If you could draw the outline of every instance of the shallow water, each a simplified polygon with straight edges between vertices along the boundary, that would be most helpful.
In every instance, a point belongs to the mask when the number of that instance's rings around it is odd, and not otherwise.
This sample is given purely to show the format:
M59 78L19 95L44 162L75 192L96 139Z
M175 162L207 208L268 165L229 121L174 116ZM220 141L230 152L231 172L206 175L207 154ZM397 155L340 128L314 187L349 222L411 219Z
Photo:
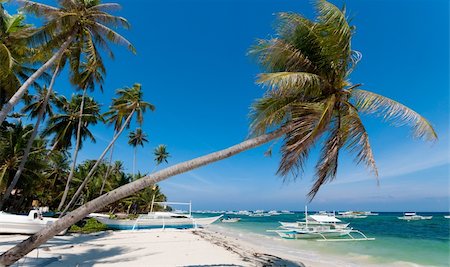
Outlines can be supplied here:
M450 219L443 218L446 213L417 213L421 215L433 215L432 220L410 221L404 221L397 218L402 213L379 213L379 215L360 219L342 219L343 221L350 222L350 226L361 231L369 237L376 237L375 241L333 242L321 242L301 240L287 240L283 243L287 250L307 248L318 252L361 259L368 263L379 264L409 263L418 265L433 266L450 266ZM267 232L268 229L277 229L280 221L292 222L303 219L303 213L276 215L268 217L255 217L231 215L229 217L240 217L242 221L235 223L217 223L217 225L234 229L244 233L250 233L281 240L276 233ZM208 214L196 215L203 216Z

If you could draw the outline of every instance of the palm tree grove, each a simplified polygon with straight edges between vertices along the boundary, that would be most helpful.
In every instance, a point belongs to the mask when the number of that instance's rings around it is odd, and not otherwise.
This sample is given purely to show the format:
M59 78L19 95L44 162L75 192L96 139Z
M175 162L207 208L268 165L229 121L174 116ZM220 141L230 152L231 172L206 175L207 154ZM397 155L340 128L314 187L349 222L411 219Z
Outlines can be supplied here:
M120 16L120 5L99 0L56 0L55 5L27 0L0 0L0 211L24 215L34 208L46 207L58 220L5 251L0 255L0 266L10 266L65 229L72 231L81 227L90 213L100 213L131 218L143 213L171 208L152 203L167 201L158 183L172 177L230 157L265 144L277 143L280 157L276 174L286 181L304 177L313 181L306 198L311 202L323 185L336 179L341 157L353 157L355 164L367 167L367 175L378 178L378 169L364 121L365 115L373 115L394 126L410 126L413 137L427 141L437 141L437 135L429 121L410 108L363 85L363 81L351 81L352 73L362 59L362 52L353 49L352 42L356 27L352 25L345 8L340 8L324 0L313 0L317 17L309 18L294 12L277 13L273 33L255 41L247 50L248 57L261 71L254 82L262 88L260 97L254 100L249 109L249 135L226 148L182 162L171 151L171 145L153 143L152 132L143 129L153 115L161 111L148 96L148 90L162 90L140 82L109 88L104 84L108 79L108 68L115 64L124 64L113 60L116 52L134 54L139 58L139 52L125 36L138 33L129 31L130 25L126 18ZM114 153L118 140L125 139L132 152L128 155ZM110 141L100 143L94 130L100 127L108 129ZM314 164L313 177L306 176L304 169L312 160ZM83 157L94 147L100 153L95 159ZM103 91L115 91L113 99L99 98ZM143 172L137 167L145 163L153 171ZM319 158L309 156L314 149L319 151ZM17 11L11 14L5 8L6 4ZM128 168L124 165L124 158L133 163ZM141 151L153 157L138 157ZM58 86L65 81L67 86Z

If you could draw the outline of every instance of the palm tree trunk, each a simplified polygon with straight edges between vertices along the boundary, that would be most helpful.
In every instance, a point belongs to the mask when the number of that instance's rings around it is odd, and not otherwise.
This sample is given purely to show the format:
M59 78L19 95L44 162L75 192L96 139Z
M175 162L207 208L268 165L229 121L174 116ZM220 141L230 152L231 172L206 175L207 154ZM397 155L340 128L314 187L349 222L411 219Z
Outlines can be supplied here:
M127 126L131 119L135 111L134 109L127 118L125 122L104 151L103 152L94 165L91 169L87 176L77 190L74 195L61 214L60 217L64 215L71 206L73 205L80 195L82 191L91 178L95 172L98 166L99 165L106 154Z
M57 221L53 224L37 233L5 252L0 257L0 264L8 265L12 264L40 245L44 243L61 231L69 227L83 218L90 213L95 211L109 204L131 195L144 188L168 178L203 166L232 156L252 148L258 147L263 144L280 137L290 130L288 126L275 131L247 140L231 147L172 166L122 186L99 197L83 205Z
M136 180L135 179L135 172L136 162L136 158L137 146L134 147L133 156L133 162L132 177L132 181Z
M76 146L74 150L72 166L66 183L64 192L57 210L61 210L64 204L68 194L70 187L70 183L73 177L76 165L81 139L81 129L83 120L82 119L83 114L84 110L84 106L86 94L87 89L85 87L83 94L81 103L80 108L78 126L77 131L76 142Z
M102 183L101 189L99 195L102 195L106 181L109 176L112 169L112 160L113 158L114 144L111 148L110 152L109 163L103 180Z
M50 67L57 62L64 52L66 48L70 45L74 38L72 34L63 44L59 50L44 64L25 81L16 92L3 107L0 112L0 126L6 118L8 114L14 106L18 104L21 99L28 89L29 86L33 83Z
M31 135L27 143L27 145L24 151L23 157L10 185L7 189L0 203L0 210L1 210L5 202L9 197L12 191L17 184L24 169L25 165L27 161L34 141L38 131L39 126L43 118L48 102L50 95L51 95L54 83L59 71L59 63L54 72L46 94L43 102L38 114L36 122Z

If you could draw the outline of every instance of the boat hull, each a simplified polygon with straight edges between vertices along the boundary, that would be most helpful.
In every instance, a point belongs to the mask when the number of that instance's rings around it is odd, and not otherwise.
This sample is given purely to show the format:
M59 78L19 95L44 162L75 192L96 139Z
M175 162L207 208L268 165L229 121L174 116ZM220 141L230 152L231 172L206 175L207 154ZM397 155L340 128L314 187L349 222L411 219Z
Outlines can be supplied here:
M128 230L151 229L171 228L182 229L194 228L212 224L223 216L215 216L217 217L197 218L157 218L153 218L149 219L145 218L140 218L133 220L118 220L99 217L95 217L98 221L108 226L108 228L116 230Z
M277 231L277 234L281 237L287 239L320 239L334 237L348 236L350 232L350 230L346 231L339 231L319 232L321 233L316 232L312 232L292 231Z
M3 212L0 212L0 234L26 234L30 235L38 232L48 226L52 224L57 220L56 218L38 217L35 218L31 216L21 215L16 215ZM65 230L58 234L62 235L65 234L66 230Z

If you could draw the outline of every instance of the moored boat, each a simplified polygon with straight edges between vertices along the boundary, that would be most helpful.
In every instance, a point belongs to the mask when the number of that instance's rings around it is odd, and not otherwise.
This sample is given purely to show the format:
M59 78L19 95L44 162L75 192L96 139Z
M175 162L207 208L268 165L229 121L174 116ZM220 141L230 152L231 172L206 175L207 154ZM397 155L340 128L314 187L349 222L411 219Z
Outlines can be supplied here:
M43 217L41 212L37 210L31 210L28 215L20 215L12 214L0 211L0 233L17 234L34 234L38 232L47 226L52 224L59 219L55 218ZM66 230L65 230L60 233L60 235L65 234Z
M428 220L432 219L433 216L424 216L418 215L414 212L405 212L403 216L399 217L398 218L398 219L403 220L409 221L424 220Z
M242 219L240 218L236 218L238 217L233 218L227 217L229 218L225 218L221 220L221 222L228 223L233 223L238 222Z
M361 232L350 227L348 223L343 223L335 217L324 213L308 216L306 206L305 209L305 221L301 222L295 222L291 223L287 222L280 222L282 230L266 230L269 232L275 232L281 237L287 239L314 239L318 241L353 241L374 240L374 238L369 238ZM352 233L361 236L360 238L353 236Z

